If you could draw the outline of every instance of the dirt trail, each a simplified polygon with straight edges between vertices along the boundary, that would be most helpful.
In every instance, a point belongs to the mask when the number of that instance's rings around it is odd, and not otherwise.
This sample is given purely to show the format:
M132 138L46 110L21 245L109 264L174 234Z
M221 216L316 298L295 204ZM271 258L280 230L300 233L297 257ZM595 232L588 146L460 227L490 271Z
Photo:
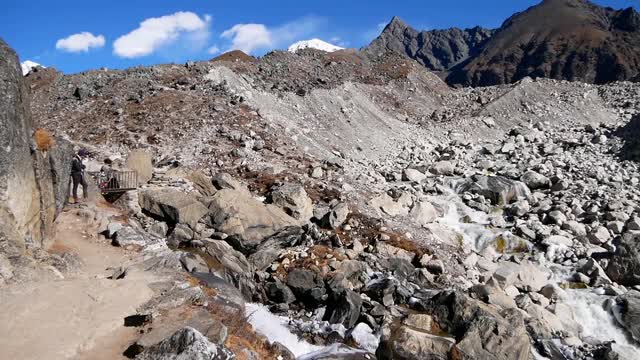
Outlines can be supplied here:
M107 268L134 263L135 254L129 254L119 248L114 248L105 240L95 236L96 228L80 219L72 210L62 214L58 221L56 239L50 251L74 251L84 263L80 272L68 275L62 280L13 285L1 291L0 297L0 359L118 359L134 335L135 329L123 328L123 318L135 313L137 307L149 300L153 294L148 285L157 280L152 274L130 267L127 276L120 280L106 279L110 275Z

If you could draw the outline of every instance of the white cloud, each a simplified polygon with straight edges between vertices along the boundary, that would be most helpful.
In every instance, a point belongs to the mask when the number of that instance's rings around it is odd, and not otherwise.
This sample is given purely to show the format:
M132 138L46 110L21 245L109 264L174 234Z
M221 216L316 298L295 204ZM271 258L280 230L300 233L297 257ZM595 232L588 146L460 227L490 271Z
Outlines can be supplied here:
M250 53L258 49L269 48L273 46L273 35L264 24L238 24L223 32L221 36L223 38L231 40L231 48L234 49L241 50L246 53Z
M88 52L90 48L99 48L104 46L105 42L105 37L102 35L98 35L96 36L89 32L83 32L74 34L62 39L59 39L56 43L56 49L57 49L69 52Z
M221 51L220 50L217 46L213 45L215 46L211 46L207 51L208 54L213 55L217 54Z
M208 14L201 17L191 12L178 12L173 14L155 18L150 18L143 21L138 28L118 38L114 43L114 53L118 56L125 58L135 58L149 55L163 47L172 44L182 35L186 35L184 39L186 43L182 44L196 48L202 48L206 42L209 36L209 25L212 19Z
M326 21L322 18L314 17L306 17L301 19L270 28L263 24L238 24L227 30L222 33L221 38L231 41L230 50L241 50L247 53L252 53L258 50L269 50L280 47L285 47L293 42L309 36L320 29Z

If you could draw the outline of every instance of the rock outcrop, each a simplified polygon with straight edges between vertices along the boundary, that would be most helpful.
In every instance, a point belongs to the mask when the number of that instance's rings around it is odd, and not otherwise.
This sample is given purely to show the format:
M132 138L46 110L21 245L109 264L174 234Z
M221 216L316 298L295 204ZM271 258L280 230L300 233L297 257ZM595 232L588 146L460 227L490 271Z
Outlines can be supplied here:
M3 95L0 101L0 248L6 252L10 248L22 254L28 246L40 247L47 244L47 240L53 232L53 222L66 200L69 183L69 168L68 163L72 157L72 148L69 143L62 139L56 139L43 129L35 135L29 107L29 94L22 77L19 63L15 52L0 39L0 91Z

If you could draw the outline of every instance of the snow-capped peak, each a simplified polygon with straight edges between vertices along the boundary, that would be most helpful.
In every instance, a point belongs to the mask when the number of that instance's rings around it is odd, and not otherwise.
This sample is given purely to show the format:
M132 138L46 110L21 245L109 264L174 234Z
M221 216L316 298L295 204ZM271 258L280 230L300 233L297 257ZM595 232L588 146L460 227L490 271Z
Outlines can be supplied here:
M300 41L293 44L287 50L291 52L296 52L303 49L311 48L328 52L332 52L344 49L344 48L331 44L319 39L312 39L310 40Z
M28 60L27 60L23 62L22 61L21 66L23 75L25 76L30 73L33 68L39 67L46 68L38 63Z

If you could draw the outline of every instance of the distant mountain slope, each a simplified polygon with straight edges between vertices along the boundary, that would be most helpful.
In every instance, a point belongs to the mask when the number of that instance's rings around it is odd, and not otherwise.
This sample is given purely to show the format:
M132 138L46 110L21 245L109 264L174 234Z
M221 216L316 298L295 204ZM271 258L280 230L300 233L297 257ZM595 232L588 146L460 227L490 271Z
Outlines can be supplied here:
M390 23L386 26L381 35L372 42L364 51L374 55L379 55L389 50L409 56L433 71L444 71L477 54L495 31L478 27L463 30L456 28L444 30L418 31L412 28L395 16Z
M446 80L450 85L484 86L515 82L527 76L560 79L593 83L604 83L620 80L636 80L640 75L640 14L632 8L616 10L599 6L585 0L547 0L511 17L496 31L477 28L464 30L453 29L418 32L407 26L395 17L381 35L364 50L374 54L382 49L388 49L409 56L433 70L446 72Z

